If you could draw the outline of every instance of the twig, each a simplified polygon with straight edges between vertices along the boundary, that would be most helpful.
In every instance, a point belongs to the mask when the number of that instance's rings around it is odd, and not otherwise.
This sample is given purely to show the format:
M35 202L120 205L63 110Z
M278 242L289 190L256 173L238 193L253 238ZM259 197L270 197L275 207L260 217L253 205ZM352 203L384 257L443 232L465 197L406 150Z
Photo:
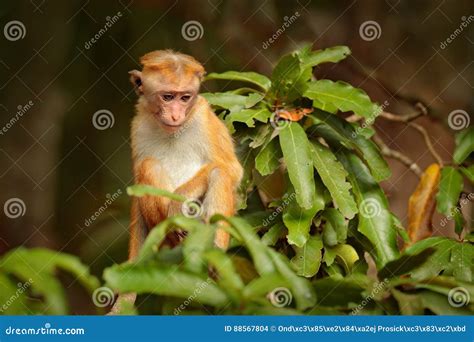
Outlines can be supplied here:
M437 161L440 166L443 167L444 163L442 159L439 154L435 150L430 137L425 128L418 124L410 122L408 125L414 128L420 132L423 136L426 144L430 152Z
M388 112L384 111L379 115L384 118L392 121L408 123L416 119L421 116L424 116L428 114L426 107L420 103L417 103L416 107L419 109L415 112L410 114L402 115L398 115Z
M374 135L373 139L377 144L380 147L382 155L386 156L386 157L395 159L399 161L403 164L419 178L421 178L423 172L419 166L412 160L401 152L389 148L384 142L378 135Z
M400 122L406 123L408 126L412 127L422 134L428 149L432 155L441 167L445 164L442 159L435 149L432 142L430 137L425 128L418 124L411 122L422 115L427 115L428 112L425 106L420 103L415 104L419 108L418 112L410 114L404 115L396 115L385 111L381 113L380 117L391 121Z

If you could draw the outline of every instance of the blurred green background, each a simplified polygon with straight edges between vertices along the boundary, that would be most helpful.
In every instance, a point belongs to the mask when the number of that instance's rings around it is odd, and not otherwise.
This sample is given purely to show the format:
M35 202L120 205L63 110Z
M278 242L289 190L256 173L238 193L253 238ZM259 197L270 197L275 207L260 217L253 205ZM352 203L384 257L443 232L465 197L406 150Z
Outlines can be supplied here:
M398 0L314 1L236 1L214 0L192 1L147 0L93 1L27 0L21 1L3 0L0 5L0 23L3 33L0 37L0 127L0 184L2 205L14 197L24 202L24 216L10 218L2 213L0 220L0 255L17 246L43 246L77 255L99 276L105 266L125 260L127 253L129 200L124 189L132 182L129 139L129 127L136 98L128 79L128 71L139 67L138 58L151 50L169 48L193 55L204 64L208 73L230 70L268 72L281 55L310 41L316 49L337 45L348 45L353 55L338 66L330 65L316 70L316 76L347 81L366 90L375 101L388 104L385 110L406 115L414 110L408 102L422 101L430 110L430 116L419 121L430 130L437 152L448 161L453 149L453 131L446 123L448 113L460 109L473 113L474 56L474 4L471 0L419 1ZM376 121L377 131L390 147L403 151L424 168L433 162L418 133L399 124ZM404 219L409 195L417 185L417 178L398 162L390 161L393 177L383 184L394 212ZM374 21L380 26L379 37L372 40L363 39L359 29L366 21ZM108 128L101 130L94 126L93 113L108 111ZM197 20L198 37L187 37L182 25ZM13 39L7 29L11 21L20 21L20 37ZM91 312L91 308L82 307L79 295L73 313ZM218 90L224 83L207 82L202 90ZM445 41L462 26L462 30L450 44ZM101 212L94 221L87 221L97 211Z

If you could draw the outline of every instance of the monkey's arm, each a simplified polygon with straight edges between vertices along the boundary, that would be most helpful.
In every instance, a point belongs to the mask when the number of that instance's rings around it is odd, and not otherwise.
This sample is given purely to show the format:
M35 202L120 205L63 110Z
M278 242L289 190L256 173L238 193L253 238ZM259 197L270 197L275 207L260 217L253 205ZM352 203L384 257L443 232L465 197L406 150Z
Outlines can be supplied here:
M157 196L145 196L138 199L138 209L142 216L145 224L150 229L163 220L168 216L168 208L170 201L168 198ZM146 184L158 188L166 190L170 190L166 174L162 169L158 161L152 158L145 158L135 169L135 182L138 184Z
M188 181L176 189L174 193L182 195L188 199L194 200L198 200L205 195L208 188L209 179L209 175L212 169L216 166L212 164L208 164L203 167ZM171 201L169 205L168 216L173 216L181 213L183 203L176 201Z
M135 259L138 255L139 251L145 240L148 230L146 226L145 222L140 210L138 198L133 198L132 201L131 211L130 228L129 254L129 260Z

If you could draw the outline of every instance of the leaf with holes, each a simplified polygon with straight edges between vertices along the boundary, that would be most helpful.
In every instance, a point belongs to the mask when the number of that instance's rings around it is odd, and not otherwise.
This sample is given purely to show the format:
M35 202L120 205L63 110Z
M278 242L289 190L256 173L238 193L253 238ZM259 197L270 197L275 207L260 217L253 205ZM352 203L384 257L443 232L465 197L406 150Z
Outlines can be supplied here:
M296 270L298 275L306 277L310 277L314 276L318 272L320 265L321 261L323 244L321 238L318 236L311 236L307 241L303 247L294 247L296 255L291 259L291 263Z

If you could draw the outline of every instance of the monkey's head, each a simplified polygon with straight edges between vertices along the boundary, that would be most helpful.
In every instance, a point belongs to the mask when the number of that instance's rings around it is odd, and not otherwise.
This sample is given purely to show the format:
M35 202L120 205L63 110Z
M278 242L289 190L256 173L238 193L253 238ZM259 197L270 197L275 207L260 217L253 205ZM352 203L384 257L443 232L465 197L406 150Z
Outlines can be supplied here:
M143 66L142 71L134 70L129 72L131 81L142 101L147 112L155 118L166 131L172 132L178 129L188 120L191 114L198 95L200 85L205 72L203 66L192 57L187 55L168 50L160 50L149 53L142 57L140 61Z

